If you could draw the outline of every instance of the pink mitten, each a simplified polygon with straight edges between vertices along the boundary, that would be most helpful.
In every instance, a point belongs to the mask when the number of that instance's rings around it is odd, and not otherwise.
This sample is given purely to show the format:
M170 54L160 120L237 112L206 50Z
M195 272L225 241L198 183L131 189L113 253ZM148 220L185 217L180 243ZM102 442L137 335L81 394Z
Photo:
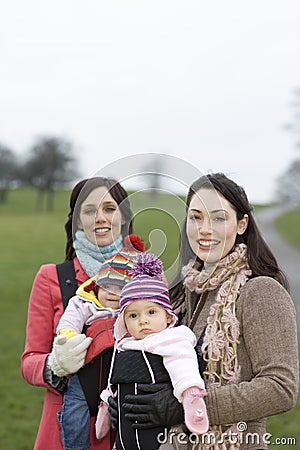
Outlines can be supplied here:
M97 439L101 439L107 435L111 428L110 416L109 414L107 402L101 401L98 408L98 412L96 421L95 426L96 435Z
M198 387L190 387L183 392L183 397L182 402L184 409L185 423L187 427L192 433L201 434L208 432L209 425L206 407L206 405L203 399L203 396L207 395L206 390L202 389Z

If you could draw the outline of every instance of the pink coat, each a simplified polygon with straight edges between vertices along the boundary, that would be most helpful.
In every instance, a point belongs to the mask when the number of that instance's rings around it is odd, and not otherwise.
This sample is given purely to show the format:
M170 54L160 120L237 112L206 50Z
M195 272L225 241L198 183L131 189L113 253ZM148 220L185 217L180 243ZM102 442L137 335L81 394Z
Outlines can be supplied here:
M63 308L59 284L56 272L56 267L54 263L41 266L35 278L32 289L29 302L25 349L22 355L21 370L24 380L31 385L45 387L46 391L42 415L36 440L34 450L61 450L63 449L60 439L60 432L57 417L57 413L61 410L63 396L47 384L43 378L43 372L46 358L51 351L53 341L59 320L63 312ZM96 439L94 429L95 417L91 417L91 450L111 450L114 439L114 434L113 432L100 441ZM74 262L78 286L89 278L84 271L77 258L75 258Z

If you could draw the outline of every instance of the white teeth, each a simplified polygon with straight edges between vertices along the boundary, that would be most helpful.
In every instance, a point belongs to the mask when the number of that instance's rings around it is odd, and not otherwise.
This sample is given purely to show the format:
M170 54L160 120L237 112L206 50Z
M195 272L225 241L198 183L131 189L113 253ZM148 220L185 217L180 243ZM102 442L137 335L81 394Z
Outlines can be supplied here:
M200 239L199 243L201 246L206 247L211 247L209 246L217 245L218 243L218 241L201 241Z
M101 232L99 233L109 231L109 228L99 228L95 229L95 232Z

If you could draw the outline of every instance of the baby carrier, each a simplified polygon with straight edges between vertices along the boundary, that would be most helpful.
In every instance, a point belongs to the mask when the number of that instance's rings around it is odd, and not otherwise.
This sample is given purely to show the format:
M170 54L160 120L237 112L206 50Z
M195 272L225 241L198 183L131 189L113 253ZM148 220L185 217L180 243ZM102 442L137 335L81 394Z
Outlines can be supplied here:
M162 357L158 355L140 351L130 350L116 352L111 377L111 384L114 391L117 385L118 399L118 412L120 419L118 425L118 431L115 445L117 450L157 450L160 446L159 436L162 436L168 427L161 426L140 430L136 430L132 427L132 423L126 418L125 413L123 409L124 397L128 394L134 395L139 394L139 383L166 383L172 386L169 374L164 366Z

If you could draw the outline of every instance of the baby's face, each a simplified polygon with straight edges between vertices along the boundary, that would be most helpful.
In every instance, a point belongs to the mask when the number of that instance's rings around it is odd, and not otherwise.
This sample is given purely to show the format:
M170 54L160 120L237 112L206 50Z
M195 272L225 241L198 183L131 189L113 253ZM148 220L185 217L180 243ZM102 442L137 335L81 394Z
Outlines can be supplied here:
M159 332L167 328L172 319L166 310L157 303L147 300L138 300L132 302L125 308L124 317L125 324L128 331L131 335L137 339L142 339L151 334Z
M112 284L101 284L103 285L99 286L98 293L98 299L101 304L105 307L109 307L113 309L117 309L119 308L121 288L120 286Z

